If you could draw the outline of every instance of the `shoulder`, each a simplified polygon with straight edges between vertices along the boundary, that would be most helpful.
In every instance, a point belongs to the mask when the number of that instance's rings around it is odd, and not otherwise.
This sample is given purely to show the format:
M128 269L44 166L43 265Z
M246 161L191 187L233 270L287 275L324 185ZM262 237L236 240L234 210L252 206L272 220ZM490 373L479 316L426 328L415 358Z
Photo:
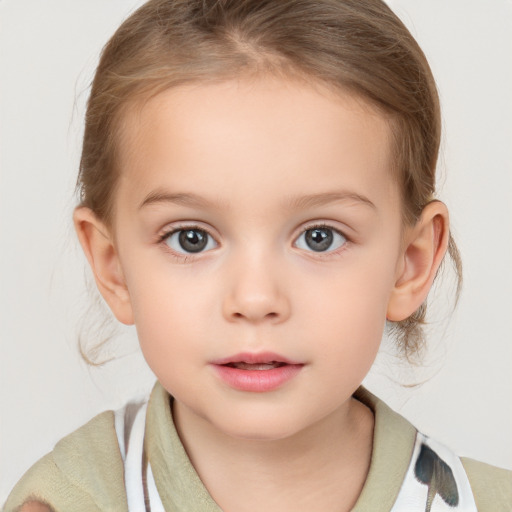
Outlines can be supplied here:
M422 434L407 420L392 410L383 402L364 388L360 388L354 396L370 407L375 414L374 441L371 465L367 480L355 510L391 510L394 505L397 510L411 510L410 505L411 496L416 495L421 510L425 509L424 494L426 485L430 487L430 481L434 472L437 478L443 476L443 494L455 483L459 496L466 504L474 502L479 512L512 512L512 472L470 459L461 457L442 444Z
M481 462L472 459L461 457L461 461L468 477L475 499L479 512L508 512L512 511L512 471L500 468Z
M97 416L74 432L59 441L52 452L46 455L28 470L12 491L5 505L4 512L15 512L26 502L35 501L44 503L57 512L66 510L96 512L107 510L127 510L124 488L123 464L117 440L114 423L114 412L108 411Z

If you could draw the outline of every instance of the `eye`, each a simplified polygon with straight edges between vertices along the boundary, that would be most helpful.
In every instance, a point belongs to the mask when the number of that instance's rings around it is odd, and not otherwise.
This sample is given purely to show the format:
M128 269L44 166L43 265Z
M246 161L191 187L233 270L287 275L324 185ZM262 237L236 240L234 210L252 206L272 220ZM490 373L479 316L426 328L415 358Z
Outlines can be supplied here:
M180 229L172 232L164 236L163 239L170 248L179 253L197 253L206 251L217 247L217 243L209 233L204 230L197 228L191 228L187 229Z
M306 250L311 250L315 252L326 252L335 250L343 246L347 241L346 237L334 228L327 226L315 226L304 231L297 239L295 244L298 248Z

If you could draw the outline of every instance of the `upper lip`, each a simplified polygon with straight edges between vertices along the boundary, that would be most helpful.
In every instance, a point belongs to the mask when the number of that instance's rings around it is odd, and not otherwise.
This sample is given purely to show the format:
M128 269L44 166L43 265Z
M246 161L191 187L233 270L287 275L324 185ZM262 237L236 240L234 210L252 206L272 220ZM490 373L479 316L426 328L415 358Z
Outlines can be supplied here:
M262 364L275 362L296 365L303 364L296 361L293 361L279 354L271 352L250 353L246 352L244 353L240 353L213 361L210 363L216 365L225 365L231 363L239 363L241 362L249 364Z

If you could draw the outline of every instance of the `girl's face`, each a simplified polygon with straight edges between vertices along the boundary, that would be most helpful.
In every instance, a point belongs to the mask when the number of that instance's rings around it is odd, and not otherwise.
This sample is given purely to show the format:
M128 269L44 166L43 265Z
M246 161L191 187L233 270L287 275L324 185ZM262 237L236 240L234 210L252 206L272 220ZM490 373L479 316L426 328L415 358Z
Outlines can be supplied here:
M255 439L277 439L291 436L342 411L372 365L381 340L390 296L401 269L401 214L398 187L392 178L389 129L384 119L362 102L294 82L267 78L188 86L164 92L127 116L121 154L122 174L116 196L115 243L129 299L130 320L135 323L145 358L163 386L174 396L180 415L232 436Z

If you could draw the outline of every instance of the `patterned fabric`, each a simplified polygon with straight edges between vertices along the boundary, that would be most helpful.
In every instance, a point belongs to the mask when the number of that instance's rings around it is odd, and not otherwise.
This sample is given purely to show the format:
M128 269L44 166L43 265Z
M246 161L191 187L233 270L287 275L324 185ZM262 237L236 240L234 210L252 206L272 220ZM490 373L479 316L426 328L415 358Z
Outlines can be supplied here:
M391 512L409 512L413 511L424 512L477 512L476 506L470 484L459 457L443 445L418 432L411 460L397 499Z
M391 512L477 512L469 481L459 458L446 447L422 434L417 432L413 453L403 484ZM147 402L129 404L115 413L115 428L125 469L125 482L129 512L166 512L157 490L151 467L144 451L144 438Z
M144 439L147 401L134 404L130 404L115 412L115 428L125 469L125 484L129 511L166 512L157 490L150 464L148 463L144 449Z

